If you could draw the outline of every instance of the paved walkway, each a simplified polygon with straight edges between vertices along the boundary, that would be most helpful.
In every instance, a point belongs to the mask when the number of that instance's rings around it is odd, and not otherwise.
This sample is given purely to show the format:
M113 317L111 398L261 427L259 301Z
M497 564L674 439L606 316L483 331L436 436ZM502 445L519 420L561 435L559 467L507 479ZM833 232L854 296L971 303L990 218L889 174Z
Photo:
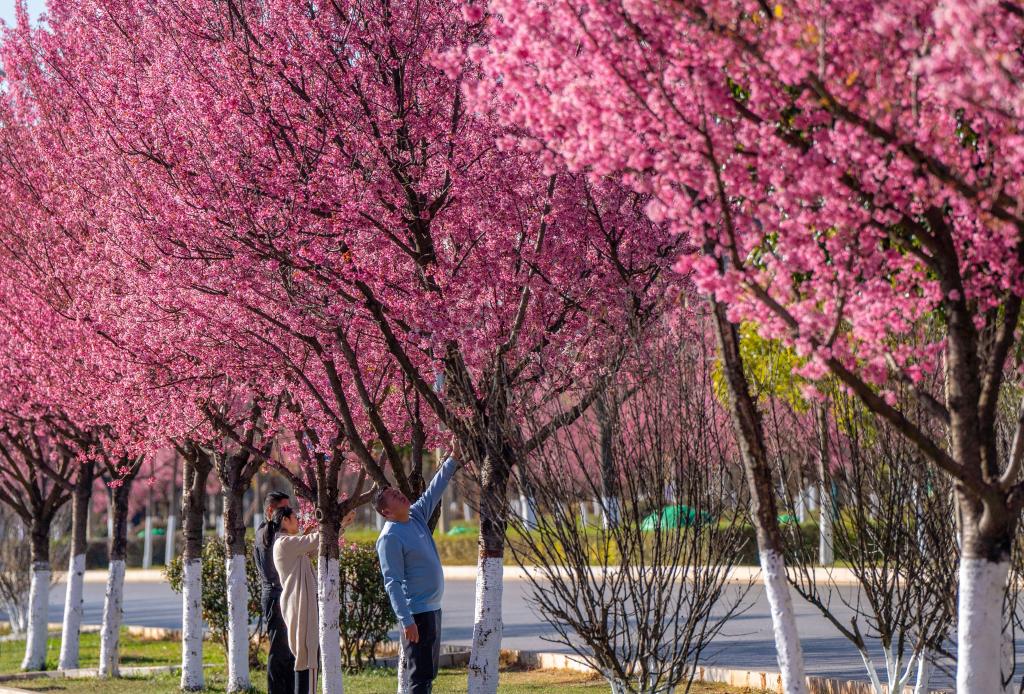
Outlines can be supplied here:
M746 611L731 620L702 658L705 663L728 667L771 670L776 668L769 609L762 586L756 584L748 595ZM808 666L808 673L847 679L864 679L863 665L855 650L808 603L796 598L797 621ZM529 607L529 583L521 580L506 580L503 597L504 632L503 647L523 650L569 652L568 646L545 640L556 635ZM164 583L155 581L158 575L154 572L148 581L132 581L126 588L124 607L126 624L172 628L181 627L181 599ZM472 579L450 577L447 582L444 604L444 642L469 645L471 641L475 585ZM85 586L85 622L96 624L101 622L104 585L91 575ZM61 622L64 585L58 585L50 592L50 622ZM933 687L951 687L953 679L938 672L932 682ZM841 588L849 598L856 588ZM882 662L880 651L875 654L876 662ZM846 620L850 613L840 609Z

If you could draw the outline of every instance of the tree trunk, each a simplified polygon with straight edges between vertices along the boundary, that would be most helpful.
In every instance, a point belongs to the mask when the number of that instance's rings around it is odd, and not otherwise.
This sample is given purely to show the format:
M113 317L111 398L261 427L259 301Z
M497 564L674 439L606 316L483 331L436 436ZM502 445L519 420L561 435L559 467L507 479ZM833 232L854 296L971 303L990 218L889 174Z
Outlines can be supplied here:
M962 555L959 573L957 680L957 694L985 694L1002 691L1003 604L1010 565L1010 550L1017 519L1004 506L986 505L961 490L958 494L962 516Z
M84 609L83 602L83 590L87 541L88 514L94 477L94 464L90 461L80 461L72 503L72 523L71 550L69 558L60 655L58 669L63 670L78 668L79 663L79 638Z
M150 487L146 508L144 530L144 544L142 568L147 570L152 567L153 555L153 544L152 533L153 527L152 523L153 519L153 509L152 490Z
M614 463L613 450L614 418L617 414L617 402L608 402L607 393L603 393L595 399L594 404L600 431L601 476L602 496L601 500L603 525L606 529L616 527L620 524L621 513L618 484Z
M244 486L224 483L223 496L225 544L227 549L226 568L228 612L228 692L245 691L250 688L249 663L249 633L248 592L245 557L245 528L243 514ZM232 470L229 479L237 477L237 473Z
M108 489L107 496L107 504L108 502L106 525L107 523L107 531L108 547L110 542L112 542L114 535L113 502L113 498L114 496L112 491Z
M323 694L343 694L344 690L340 645L340 610L339 537L341 520L337 503L332 499L326 504L322 499L318 509L319 543L318 582L319 636Z
M768 461L760 415L751 395L744 371L737 327L727 319L725 306L711 298L717 337L729 394L730 413L751 497L752 520L755 526L765 590L770 607L778 662L785 694L808 694L803 658L786 575L782 536L780 531L771 470Z
M49 533L52 516L37 514L32 520L30 529L32 566L29 603L28 630L24 657L21 666L21 670L32 671L45 670L48 632L47 615L51 568L49 558Z
M930 690L931 670L931 662L928 657L928 653L926 649L921 654L918 662L914 689L912 694L929 694Z
M473 638L469 665L468 694L497 694L498 671L502 629L502 604L503 574L507 504L507 488L511 466L503 456L487 455L481 467L481 489L479 553L474 619Z
M819 520L819 563L823 566L830 566L835 562L834 554L833 503L831 492L823 483L819 492L826 501L820 505Z
M828 434L828 422L827 411L823 405L816 405L815 413L818 441L818 497L819 519L819 563L823 566L831 566L834 562L833 520L836 514L835 501L832 492L830 478L830 454Z
M99 677L117 677L119 673L119 633L123 612L123 592L127 543L127 530L128 502L133 479L127 478L120 480L121 485L114 489L112 496L112 533L109 552L109 566L102 621L99 670Z
M181 502L184 542L183 565L182 669L180 687L184 691L196 691L204 689L203 654L203 624L201 604L202 592L202 567L201 563L204 522L205 490L211 466L209 459L201 453L193 450L183 457L183 494Z
M526 474L525 469L517 466L521 482L520 485L521 492L519 496L519 512L525 529L531 531L536 529L537 525L536 502Z
M179 456L176 452L172 459L172 467L169 486L168 513L165 532L164 562L164 566L168 567L175 556L175 535L177 528L177 513L178 507L176 503L177 499L177 473Z
M176 555L175 538L177 530L177 516L173 513L168 516L167 520L165 533L164 564L165 568L170 565Z
M406 640L404 630L399 628L399 647L397 663L397 694L410 694L411 688L410 672L408 666L405 653Z

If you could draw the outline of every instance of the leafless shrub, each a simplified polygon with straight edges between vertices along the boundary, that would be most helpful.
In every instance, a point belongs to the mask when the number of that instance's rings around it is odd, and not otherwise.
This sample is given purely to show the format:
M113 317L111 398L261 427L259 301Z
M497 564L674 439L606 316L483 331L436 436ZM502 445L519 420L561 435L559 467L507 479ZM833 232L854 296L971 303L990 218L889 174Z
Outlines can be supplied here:
M913 682L917 691L927 691L931 668L947 653L946 644L956 611L958 553L951 484L928 465L910 443L852 402L839 397L833 409L833 418L819 418L819 428L834 419L830 436L819 438L819 445L829 446L840 464L834 478L844 499L843 512L830 504L822 507L822 513L833 513L834 546L859 583L859 589L848 592L839 589L830 570L825 581L815 569L815 558L800 541L791 543L790 580L796 591L816 607L859 652L875 692L900 691ZM868 646L870 639L878 639L884 658L881 676ZM854 614L849 621L837 617L833 605L843 605Z
M529 572L533 607L558 635L550 640L566 646L604 675L615 693L642 694L689 690L698 658L729 617L739 608L746 589L727 590L727 578L744 542L739 528L746 518L727 505L732 485L726 468L728 429L713 398L710 374L702 355L675 349L656 380L622 386L633 397L609 399L619 405L617 416L586 419L550 440L533 454L519 480L537 512L513 518L510 545L519 564L537 567ZM581 520L580 503L601 498L605 513Z

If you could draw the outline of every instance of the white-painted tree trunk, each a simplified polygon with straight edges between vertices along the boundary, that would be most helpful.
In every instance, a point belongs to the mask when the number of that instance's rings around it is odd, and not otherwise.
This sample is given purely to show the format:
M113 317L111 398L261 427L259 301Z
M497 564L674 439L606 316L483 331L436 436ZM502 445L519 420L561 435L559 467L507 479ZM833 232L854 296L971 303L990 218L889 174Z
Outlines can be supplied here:
M374 514L375 524L376 529L379 531L383 530L386 521L380 514L375 512Z
M45 666L48 634L47 625L48 600L51 574L50 565L45 562L35 562L31 568L31 576L28 619L28 631L24 657L20 669L27 671L43 670Z
M524 528L528 530L535 530L537 526L536 505L533 498L525 494L520 494L520 505Z
M216 530L218 537L224 538L225 532L224 515L217 515L215 522Z
M113 513L112 508L108 505L107 518L107 537L108 539L113 537Z
M834 562L834 532L833 525L834 503L830 492L823 483L819 488L820 505L819 524L819 564L823 566L831 566Z
M203 664L203 625L201 601L202 597L202 565L200 559L194 559L185 563L183 567L182 638L182 667L180 689L187 691L199 691L205 687Z
M579 504L580 511L580 515L583 525L588 525L588 514L587 505L584 501Z
M245 560L245 555L229 555L226 561L228 613L228 675L227 692L246 691L251 687L248 663L248 642L249 638L248 617L248 596Z
M164 567L169 566L171 562L175 557L175 548L176 520L176 515L170 515L167 520L167 524L165 536L165 548Z
M929 653L926 651L920 654L917 666L917 670L914 690L914 694L928 694L930 690L929 688L931 676L931 662L929 658Z
M475 605L473 638L469 665L468 694L497 694L500 649L502 634L503 561L501 557L481 557L478 562Z
M892 692L903 692L909 682L914 670L916 659L919 654L913 651L905 664L902 657L897 657L895 648L891 647L885 650L887 680L888 682L887 691Z
M19 600L15 602L10 602L4 601L0 606L7 613L12 635L17 636L21 636L27 631L28 623L28 600L26 596L21 596Z
M961 559L958 615L957 694L990 694L1002 691L1001 675L1003 619L1002 612L1005 587L1009 570L1009 562L992 562L979 558L965 557Z
M115 677L119 675L119 630L121 625L123 610L123 593L125 570L125 560L111 560L108 572L101 632L99 672L99 677Z
M472 510L468 503L463 503L462 506L463 510L463 514L464 520L468 521L472 519Z
M874 694L885 694L882 684L878 676L876 667L869 653L865 650L861 650L860 654Z
M410 674L405 654L406 641L404 629L399 623L399 646L397 672L397 694L410 694L411 690L411 685Z
M338 559L320 556L318 563L319 640L322 677L322 694L344 694L342 665L340 650L340 627L339 623L340 607L339 596L340 588L339 564Z
M150 569L152 566L153 553L152 536L152 516L147 512L145 519L143 561L142 569Z
M798 522L802 523L806 522L808 513L808 497L807 499L808 491L801 489L798 493L795 501L796 505L796 513Z
M766 594L770 607L778 663L782 680L784 694L808 694L806 678L800 644L786 575L784 557L770 549L759 553Z
M621 508L619 498L612 496L604 496L601 501L602 509L602 522L605 529L617 527L621 522Z
M67 578L60 653L58 667L60 671L77 668L79 664L79 636L84 610L83 596L85 563L85 554L80 554L70 557Z

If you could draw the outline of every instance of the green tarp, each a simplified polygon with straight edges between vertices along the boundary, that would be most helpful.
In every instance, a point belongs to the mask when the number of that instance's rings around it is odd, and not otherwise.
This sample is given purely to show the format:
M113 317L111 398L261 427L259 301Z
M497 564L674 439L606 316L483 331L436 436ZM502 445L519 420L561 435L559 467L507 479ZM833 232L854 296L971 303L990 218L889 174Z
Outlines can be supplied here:
M671 528L690 527L713 521L713 517L707 512L700 512L686 505L675 505L664 507L644 518L641 524L641 531L652 531L662 525Z

